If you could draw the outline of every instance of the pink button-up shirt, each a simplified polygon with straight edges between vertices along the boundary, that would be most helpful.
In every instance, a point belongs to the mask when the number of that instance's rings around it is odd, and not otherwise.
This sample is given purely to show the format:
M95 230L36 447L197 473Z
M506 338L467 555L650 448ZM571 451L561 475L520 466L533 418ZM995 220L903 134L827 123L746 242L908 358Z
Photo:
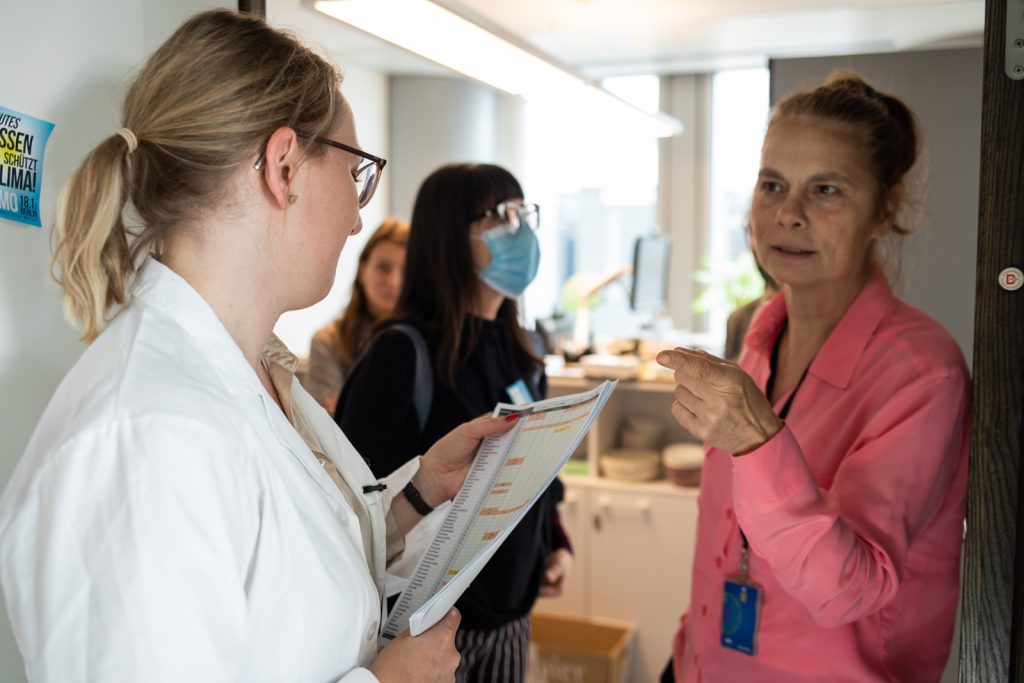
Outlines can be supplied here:
M867 283L818 353L795 396L784 428L770 441L742 458L709 448L703 472L691 604L676 640L675 664L678 681L728 682L868 681L933 682L939 680L949 652L958 593L959 563L966 495L969 424L969 377L959 346L934 319L896 299L880 274ZM763 588L756 654L751 656L720 646L723 582L738 571L742 527L751 546L750 580ZM760 309L748 333L740 364L763 390L770 375L770 354L787 317L785 298L779 295Z

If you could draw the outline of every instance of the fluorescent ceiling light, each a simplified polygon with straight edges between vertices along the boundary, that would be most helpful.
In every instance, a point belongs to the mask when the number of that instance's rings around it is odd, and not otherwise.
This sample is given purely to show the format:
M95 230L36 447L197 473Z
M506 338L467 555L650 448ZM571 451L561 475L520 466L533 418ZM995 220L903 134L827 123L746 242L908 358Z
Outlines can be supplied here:
M681 133L683 123L660 112L652 113L644 111L601 88L587 83L579 76L486 30L478 25L428 0L318 0L313 4L316 10L410 52L507 93L529 99L552 98L584 98L592 106L612 109L661 138Z

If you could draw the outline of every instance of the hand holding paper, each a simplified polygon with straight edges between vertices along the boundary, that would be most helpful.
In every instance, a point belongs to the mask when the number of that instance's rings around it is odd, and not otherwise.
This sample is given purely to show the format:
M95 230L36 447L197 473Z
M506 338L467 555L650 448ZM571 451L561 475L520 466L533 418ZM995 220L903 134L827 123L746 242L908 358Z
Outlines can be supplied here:
M503 417L483 416L458 426L435 443L421 459L420 475L424 478L421 493L427 494L426 487L437 491L438 498L426 500L434 507L444 501L454 498L461 488L481 444L485 438L505 433L513 427L517 414Z
M454 643L455 635L461 618L457 610L452 609L441 621L421 636L414 639L408 632L404 632L380 652L370 667L371 672L382 683L433 683L437 681L453 681L460 659Z
M381 637L382 645L394 638L408 626L413 635L421 633L443 617L530 508L545 490L571 455L614 389L616 382L606 382L593 390L521 406L498 404L494 416L520 415L519 419L508 432L485 439L440 530L414 572L409 585L398 600Z

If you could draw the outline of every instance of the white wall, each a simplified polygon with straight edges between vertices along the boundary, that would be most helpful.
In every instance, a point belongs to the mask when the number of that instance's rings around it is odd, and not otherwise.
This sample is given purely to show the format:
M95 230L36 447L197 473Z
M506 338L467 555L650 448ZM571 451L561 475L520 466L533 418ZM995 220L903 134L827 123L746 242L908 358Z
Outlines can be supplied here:
M224 4L208 0L89 0L34 0L30 2L4 2L5 26L19 28L5 32L4 52L10 74L0 99L0 105L56 123L46 149L41 193L42 230L0 219L0 487L5 486L38 418L62 376L82 351L75 332L63 321L58 289L49 274L51 220L55 199L62 183L91 147L118 127L118 107L127 76L185 17L197 11ZM13 683L26 679L0 598L0 682Z
M401 152L401 160L396 158L391 206L396 216L410 220L416 194L421 183L433 170L446 163L474 162L500 163L499 148L501 140L501 95L492 88L457 77L396 76L391 78L391 100L392 104L391 137L393 148Z

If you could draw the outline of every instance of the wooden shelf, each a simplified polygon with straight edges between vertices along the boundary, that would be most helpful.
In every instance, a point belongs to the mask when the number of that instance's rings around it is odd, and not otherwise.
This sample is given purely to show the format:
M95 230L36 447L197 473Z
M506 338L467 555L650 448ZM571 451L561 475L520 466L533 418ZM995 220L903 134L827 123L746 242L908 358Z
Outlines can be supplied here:
M619 432L631 416L642 415L660 420L665 425L665 435L658 447L677 442L697 442L694 438L677 423L670 411L675 384L663 381L621 380L578 449L575 457L586 459L586 474L562 474L563 481L573 481L589 488L605 488L639 493L645 492L684 497L696 497L698 489L677 486L664 479L647 482L632 482L600 477L600 456L618 448L620 443ZM549 376L549 394L554 396L580 392L594 387L604 380L555 374Z
M563 473L559 476L565 484L599 490L605 490L634 493L644 493L676 496L695 500L699 494L699 487L685 487L676 485L664 479L647 482L634 482L612 479L600 476L567 474Z
M619 381L616 391L645 391L667 393L672 393L676 385L669 381L628 379ZM604 380L593 378L580 377L573 375L548 375L549 386L554 387L580 391L594 387Z

